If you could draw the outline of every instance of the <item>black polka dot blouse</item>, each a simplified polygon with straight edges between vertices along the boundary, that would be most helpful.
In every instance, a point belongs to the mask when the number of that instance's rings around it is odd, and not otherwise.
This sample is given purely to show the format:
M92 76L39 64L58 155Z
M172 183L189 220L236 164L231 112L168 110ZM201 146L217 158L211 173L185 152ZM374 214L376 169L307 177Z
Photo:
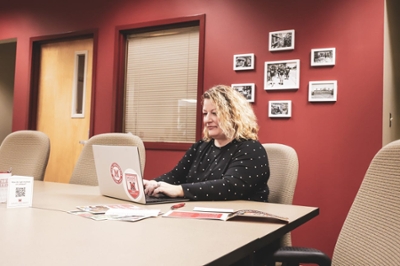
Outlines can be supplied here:
M270 175L267 153L259 141L251 140L243 140L239 141L235 140L221 148L215 146L213 139L210 142L200 141L192 145L174 169L167 173L156 178L155 181L163 181L168 183L182 186L184 193L184 197L193 200L205 201L234 200L250 200L267 202L269 191L267 184Z

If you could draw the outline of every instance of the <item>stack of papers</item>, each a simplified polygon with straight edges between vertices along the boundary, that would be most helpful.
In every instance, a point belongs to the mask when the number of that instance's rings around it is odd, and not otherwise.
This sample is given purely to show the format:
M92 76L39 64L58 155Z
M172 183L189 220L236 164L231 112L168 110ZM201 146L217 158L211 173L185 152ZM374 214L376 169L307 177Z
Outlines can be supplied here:
M132 204L117 204L113 205L99 205L77 206L76 210L67 211L68 213L79 216L92 219L98 221L110 220L127 221L131 222L138 221L143 219L152 217L156 217L161 214L160 210L148 209L143 209L136 206Z

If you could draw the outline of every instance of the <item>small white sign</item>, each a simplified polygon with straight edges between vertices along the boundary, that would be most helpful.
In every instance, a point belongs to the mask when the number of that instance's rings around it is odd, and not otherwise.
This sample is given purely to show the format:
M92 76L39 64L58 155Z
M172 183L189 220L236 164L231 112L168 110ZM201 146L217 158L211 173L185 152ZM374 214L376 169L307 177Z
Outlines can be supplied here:
M13 175L9 172L0 172L0 203L6 202L7 201L8 185L8 179Z
M9 178L8 183L7 206L7 208L24 207L32 207L33 191L33 187L34 181L33 177L25 176L13 176Z

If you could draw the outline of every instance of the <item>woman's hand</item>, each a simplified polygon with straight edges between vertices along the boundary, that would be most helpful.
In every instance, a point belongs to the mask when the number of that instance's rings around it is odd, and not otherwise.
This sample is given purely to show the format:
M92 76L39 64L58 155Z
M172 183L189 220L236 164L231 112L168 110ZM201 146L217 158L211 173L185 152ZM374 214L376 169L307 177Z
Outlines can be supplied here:
M173 198L178 197L183 197L184 195L183 191L182 186L178 185L172 185L161 181L156 183L158 183L158 186L153 190L153 194L151 195L155 196L160 193L161 193L168 196Z
M158 182L154 180L148 180L144 179L143 182L144 190L144 194L152 196L156 196L161 193L168 196L173 198L176 197L183 197L184 195L182 187L179 185L173 185L163 182L162 181Z
M154 190L159 186L159 183L157 181L153 180L149 180L143 179L144 193L147 195L152 195L154 194Z

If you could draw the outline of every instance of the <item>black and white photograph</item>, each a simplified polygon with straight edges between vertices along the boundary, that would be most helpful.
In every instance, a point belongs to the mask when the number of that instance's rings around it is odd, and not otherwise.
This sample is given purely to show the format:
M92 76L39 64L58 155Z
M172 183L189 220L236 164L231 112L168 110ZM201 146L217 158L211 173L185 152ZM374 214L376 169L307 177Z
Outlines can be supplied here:
M254 69L254 54L252 53L248 53L250 54L242 54L234 55L233 61L234 69L235 70L250 70Z
M296 59L297 60L275 61L265 62L264 77L264 90L294 89L299 89L300 67L300 60Z
M335 80L329 80L325 81L310 81L309 84L309 93L308 98L309 102L328 102L337 101L337 81Z
M255 84L253 83L243 83L239 84L233 84L230 86L239 92L244 95L248 102L254 102L255 100Z
M311 52L311 66L328 66L335 65L336 57L336 49L334 48L323 48L321 49L312 49Z
M280 101L269 101L269 117L291 117L292 102L289 100L284 100Z
M294 50L295 40L295 31L293 30L284 30L282 31L278 31L270 32L269 35L269 51Z

